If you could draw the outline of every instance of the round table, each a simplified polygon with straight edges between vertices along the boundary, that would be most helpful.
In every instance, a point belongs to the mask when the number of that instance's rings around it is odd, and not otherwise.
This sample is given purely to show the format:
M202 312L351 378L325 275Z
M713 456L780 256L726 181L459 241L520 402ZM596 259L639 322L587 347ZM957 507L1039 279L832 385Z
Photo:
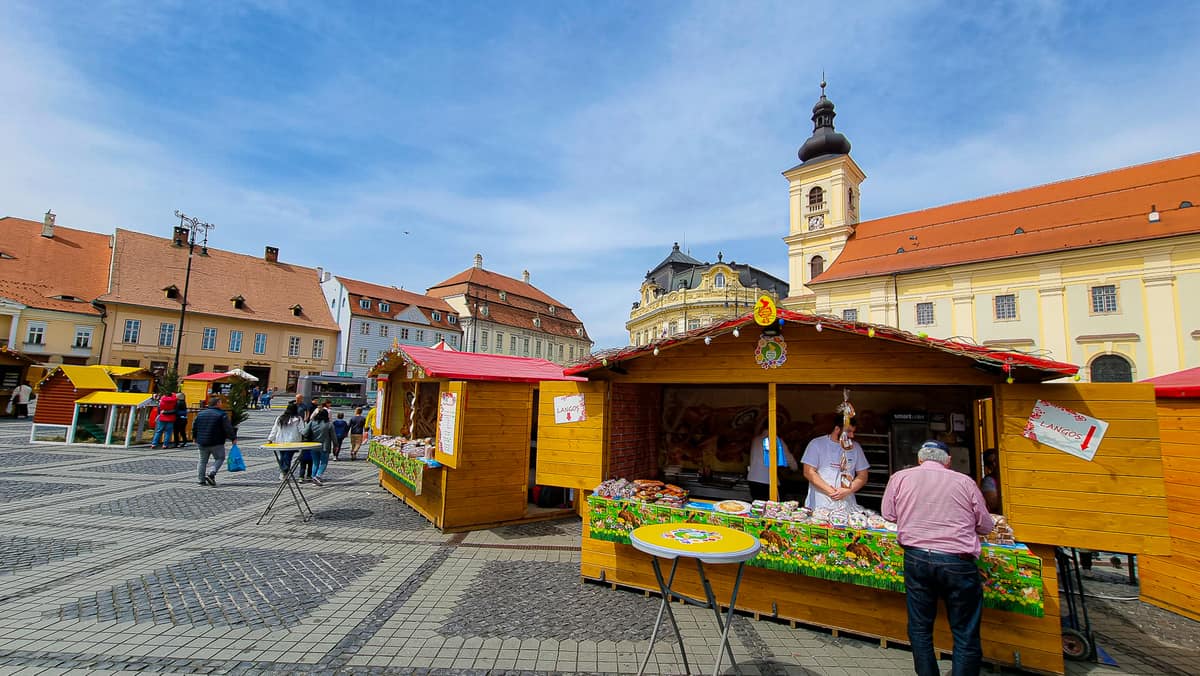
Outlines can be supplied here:
M711 608L715 613L721 637L713 672L714 676L719 673L724 652L728 652L732 666L737 667L727 641L745 562L757 555L761 546L759 540L748 533L723 526L686 523L667 523L641 526L630 533L631 544L640 551L652 555L651 563L662 594L662 600L646 654L637 673L644 673L655 642L664 611L668 616L675 631L686 672L690 672L683 639L670 606L674 598L702 607ZM728 615L723 618L711 586L704 572L704 563L713 564L739 564L728 607ZM683 595L671 589L680 558L694 558L706 599L702 601ZM659 563L659 558L673 560L669 578L664 578Z
M271 500L257 522L259 525L271 510L280 496L285 487L291 489L292 495L298 509L304 521L308 521L314 515L302 493L299 481L294 476L295 470L299 466L301 455L297 454L293 457ZM283 466L283 459L281 453L298 451L322 447L320 442L301 442L292 442L265 443L260 447L272 451L279 465Z

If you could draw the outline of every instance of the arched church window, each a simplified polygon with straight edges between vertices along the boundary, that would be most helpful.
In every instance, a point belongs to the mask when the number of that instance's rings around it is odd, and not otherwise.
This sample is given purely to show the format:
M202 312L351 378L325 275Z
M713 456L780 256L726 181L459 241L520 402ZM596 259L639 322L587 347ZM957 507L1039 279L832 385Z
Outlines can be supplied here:
M1093 360L1090 366L1090 382L1133 382L1132 365L1127 359L1119 355L1104 355Z
M822 206L824 201L824 195L822 187L813 187L808 194L808 206L811 208L816 208Z
M816 255L810 261L810 279L816 278L818 276L824 271L824 260L822 256Z

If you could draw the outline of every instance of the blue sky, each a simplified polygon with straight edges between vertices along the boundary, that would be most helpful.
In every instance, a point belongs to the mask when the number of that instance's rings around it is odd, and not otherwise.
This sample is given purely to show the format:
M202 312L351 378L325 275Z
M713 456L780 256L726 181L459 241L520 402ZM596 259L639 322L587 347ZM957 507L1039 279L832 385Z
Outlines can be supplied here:
M52 208L62 225L104 232L120 227L169 236L175 208L216 224L209 244L258 256L266 244L281 247L281 259L419 291L470 266L478 251L489 269L515 277L528 268L536 285L575 309L600 348L626 343L623 326L644 274L679 241L695 258L747 261L786 279L787 185L779 173L797 163L795 152L811 131L810 113L822 69L853 155L869 176L861 191L864 218L877 217L1200 150L1200 3L718 2L250 2L0 2L0 149L0 214L36 219Z

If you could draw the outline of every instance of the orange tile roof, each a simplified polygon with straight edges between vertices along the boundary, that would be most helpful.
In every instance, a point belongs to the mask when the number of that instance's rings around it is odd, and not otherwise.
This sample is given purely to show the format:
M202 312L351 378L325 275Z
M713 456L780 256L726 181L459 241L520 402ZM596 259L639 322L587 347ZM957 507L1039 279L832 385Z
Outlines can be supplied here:
M100 314L89 302L107 291L110 252L108 235L74 229L56 225L53 238L41 237L43 223L20 218L0 217L0 296L34 308L93 315ZM81 301L61 300L58 296L70 296Z
M814 280L814 284L1107 245L1200 233L1200 152L1136 166L860 223L833 264ZM1162 216L1156 224L1147 220L1153 204ZM1198 205L1193 208L1179 208L1185 200ZM1024 234L1014 234L1019 227Z
M189 312L253 321L261 321L319 329L338 330L319 284L316 270L283 262L271 263L262 258L210 248L208 256L200 256L197 246L188 292ZM166 297L163 289L174 284L182 294L188 253L187 247L175 247L171 240L118 228L111 292L101 296L100 301L178 311L180 301ZM244 297L243 309L235 309L230 299L237 296ZM298 303L302 309L301 316L294 316L290 308Z
M583 324L571 309L531 284L481 268L472 267L428 289L428 295L444 298L459 295L467 295L487 301L489 313L485 320L531 331L539 331L578 340L590 340ZM541 317L542 327L536 327L533 323L534 317ZM502 301L499 296L500 291L506 292L506 299ZM549 311L550 305L556 308L552 315ZM581 335L576 329L582 329Z
M451 324L448 318L452 315L457 317L458 313L443 299L399 289L395 287L384 286L338 276L337 278L346 289L350 297L351 315L384 319L392 319L405 308L415 306L433 326L441 327L451 331L460 331L458 324ZM357 302L363 298L377 301L381 300L391 304L390 312L386 313L379 311L377 303L372 303L371 310L363 310ZM431 315L432 310L441 313L441 320L434 322Z

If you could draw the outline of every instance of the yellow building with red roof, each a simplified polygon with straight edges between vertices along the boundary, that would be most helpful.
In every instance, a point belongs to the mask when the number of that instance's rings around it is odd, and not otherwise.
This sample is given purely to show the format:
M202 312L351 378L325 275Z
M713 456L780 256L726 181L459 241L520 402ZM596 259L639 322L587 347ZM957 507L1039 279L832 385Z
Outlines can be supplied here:
M456 311L462 330L463 351L543 358L561 364L571 363L589 355L592 343L582 322L570 308L533 285L528 271L524 271L520 280L484 269L482 255L476 253L473 266L428 289L427 295L443 299Z
M888 325L933 336L970 338L982 345L1048 353L1054 359L1080 364L1082 379L1094 381L1133 381L1200 365L1200 304L1186 299L1200 297L1200 207L1200 152L875 220L858 221L859 201L865 174L849 155L850 142L833 128L834 106L823 93L813 110L814 134L800 150L800 164L788 170L790 228L787 237L791 294L781 306Z

